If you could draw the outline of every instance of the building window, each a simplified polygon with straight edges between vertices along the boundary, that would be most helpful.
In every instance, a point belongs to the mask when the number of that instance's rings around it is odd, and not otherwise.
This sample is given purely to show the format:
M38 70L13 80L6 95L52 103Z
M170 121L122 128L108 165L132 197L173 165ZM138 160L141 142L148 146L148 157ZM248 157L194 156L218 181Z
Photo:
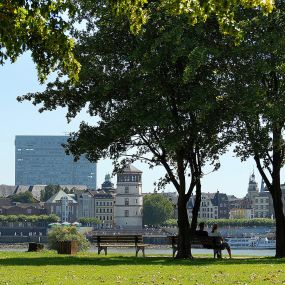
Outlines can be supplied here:
M125 217L129 217L129 210L125 210Z
M136 199L136 205L138 203L138 199Z
M127 185L125 188L125 194L129 194L129 187Z
M129 206L129 199L127 198L125 198L125 206Z

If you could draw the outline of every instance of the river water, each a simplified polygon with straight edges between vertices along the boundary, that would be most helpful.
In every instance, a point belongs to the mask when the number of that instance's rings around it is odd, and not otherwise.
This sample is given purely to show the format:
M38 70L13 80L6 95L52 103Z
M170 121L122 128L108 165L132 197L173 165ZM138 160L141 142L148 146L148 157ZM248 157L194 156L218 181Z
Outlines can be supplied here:
M238 255L239 256L275 256L275 250L261 249L232 249L232 253L233 257ZM145 252L146 256L149 255L160 255L162 254L172 256L172 250L170 247L162 246L151 246L145 248ZM11 251L26 252L28 248L26 244L6 244L8 245L1 244L0 251ZM108 253L113 253L122 254L127 253L131 254L135 252L134 248L113 248L108 248ZM194 248L192 251L193 255L212 254L212 250L206 249L201 249ZM93 244L88 252L97 252L97 248ZM223 256L227 258L227 252L223 250ZM100 254L104 254L103 252Z

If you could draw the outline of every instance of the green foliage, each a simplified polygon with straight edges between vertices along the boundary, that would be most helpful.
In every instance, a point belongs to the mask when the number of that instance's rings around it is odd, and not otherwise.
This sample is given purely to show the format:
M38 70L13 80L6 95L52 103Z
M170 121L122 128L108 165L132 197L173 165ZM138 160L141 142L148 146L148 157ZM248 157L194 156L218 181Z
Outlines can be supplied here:
M143 199L143 224L146 225L160 225L164 223L164 222L172 217L173 213L173 206L169 199L162 195L156 194L152 194L148 195L145 195Z
M194 0L176 0L162 1L140 0L133 1L129 0L108 0L112 4L117 12L117 13L126 14L131 22L131 28L133 32L138 33L142 28L147 29L146 24L152 16L153 11L151 6L158 6L159 10L163 10L167 13L174 15L172 16L183 15L188 18L189 25L194 25L200 22L204 22L211 17L215 17L223 33L240 36L241 34L239 18L236 16L238 9L249 8L254 8L261 9L266 14L272 12L274 5L274 0L257 0L253 1L249 0L233 1L214 1L208 0L204 1Z
M51 230L48 234L48 244L50 249L57 250L57 245L58 241L76 241L78 242L78 246L80 251L84 251L88 249L89 245L89 243L84 235L78 232L76 227L70 226L66 227L56 227Z
M175 219L170 219L166 220L163 224L165 226L177 226L177 220Z
M36 203L37 201L33 196L31 192L27 191L25 192L23 192L11 195L10 197L13 202L28 203Z
M101 224L101 221L97 218L81 218L80 217L79 222L84 225L90 226Z
M218 224L219 226L226 227L230 226L233 227L244 227L263 226L270 226L274 227L275 225L275 220L264 218L255 218L253 219L217 219L201 220L201 222L205 222L205 224L209 227L210 227L214 224Z
M0 222L23 222L38 223L42 223L47 224L55 222L59 222L60 218L57 216L53 214L51 215L0 215Z
M58 70L63 73L69 75L72 80L77 79L80 65L75 58L73 53L74 45L74 40L69 37L67 32L71 29L72 21L68 20L74 16L75 8L72 1L66 0L25 0L21 1L1 1L0 6L0 65L4 64L5 60L9 59L14 63L18 56L29 50L33 59L37 66L39 80L43 82L48 74L55 70Z
M45 202L54 195L58 193L61 189L60 185L47 185L42 191L41 189L40 200L44 202Z

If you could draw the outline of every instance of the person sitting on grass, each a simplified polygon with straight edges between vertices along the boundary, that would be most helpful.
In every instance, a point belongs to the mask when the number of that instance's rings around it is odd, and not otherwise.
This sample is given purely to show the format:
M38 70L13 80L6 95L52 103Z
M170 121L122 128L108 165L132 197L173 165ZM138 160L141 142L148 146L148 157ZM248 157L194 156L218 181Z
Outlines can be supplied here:
M198 229L195 233L195 235L200 237L203 236L208 236L208 232L204 230L205 224L204 222L200 222L199 225L199 231Z
M214 237L219 237L220 239L221 244L220 247L221 250L226 249L228 253L230 258L232 258L231 251L231 249L228 243L224 241L224 240L221 234L218 230L218 224L214 224L212 228L212 230L210 234L208 235Z

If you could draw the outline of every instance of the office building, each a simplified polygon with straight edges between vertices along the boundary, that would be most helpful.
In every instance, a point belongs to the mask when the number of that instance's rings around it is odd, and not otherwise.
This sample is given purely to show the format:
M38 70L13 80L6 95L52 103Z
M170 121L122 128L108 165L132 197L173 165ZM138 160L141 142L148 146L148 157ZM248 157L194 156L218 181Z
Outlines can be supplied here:
M97 174L96 163L91 163L83 156L75 163L73 155L66 155L65 151L62 145L67 142L68 136L16 136L15 145L15 185L46 185L50 184L57 185L84 185L91 189L96 189L96 184Z

